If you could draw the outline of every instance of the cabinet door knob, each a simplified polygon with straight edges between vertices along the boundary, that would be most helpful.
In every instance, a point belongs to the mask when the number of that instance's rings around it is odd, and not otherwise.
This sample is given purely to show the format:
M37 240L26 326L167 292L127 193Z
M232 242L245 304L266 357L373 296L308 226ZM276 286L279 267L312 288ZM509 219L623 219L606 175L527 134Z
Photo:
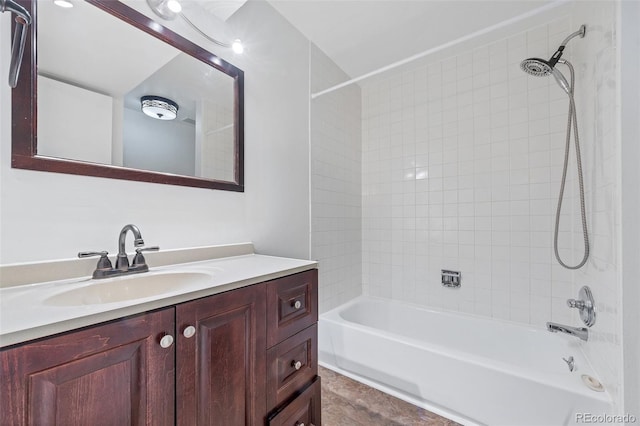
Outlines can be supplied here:
M171 335L167 334L160 339L160 346L163 348L169 348L173 343L174 339Z
M293 360L291 363L291 365L295 370L299 370L302 366L302 365L301 361L297 361Z
M295 423L295 426L305 426L305 423L301 422L299 422L299 421Z
M296 309L300 309L302 305L300 301L299 300L295 300L295 302L292 302L291 306L295 308Z
M196 331L195 327L190 325L185 328L183 332L184 337L189 338L193 337L195 335Z

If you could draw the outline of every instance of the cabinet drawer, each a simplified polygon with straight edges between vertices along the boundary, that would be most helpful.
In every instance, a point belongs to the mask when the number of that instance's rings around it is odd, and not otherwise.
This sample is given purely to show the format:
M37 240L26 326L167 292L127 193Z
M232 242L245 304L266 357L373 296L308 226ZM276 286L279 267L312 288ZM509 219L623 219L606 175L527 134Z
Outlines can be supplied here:
M317 374L317 325L315 324L267 350L267 403L268 409L272 409L288 399L298 390L302 388L314 378Z
M320 377L316 377L314 383L305 389L299 396L269 419L268 426L321 426L321 407L320 403L321 397L321 386Z
M317 269L307 271L272 281L267 283L267 347L271 347L302 330L317 322L318 318L318 308L317 304L318 294L318 288L317 281L318 273Z

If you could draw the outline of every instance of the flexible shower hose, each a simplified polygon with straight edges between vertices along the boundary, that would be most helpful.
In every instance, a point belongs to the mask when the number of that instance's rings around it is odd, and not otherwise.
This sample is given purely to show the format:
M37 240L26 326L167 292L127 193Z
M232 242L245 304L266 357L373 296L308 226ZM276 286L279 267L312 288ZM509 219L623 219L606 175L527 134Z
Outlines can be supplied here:
M577 121L577 117L573 92L574 92L574 68L568 61L563 60L559 62L564 64L569 68L571 77L571 84L569 94L569 108L566 137L565 151L563 171L556 213L554 237L554 250L555 256L560 265L568 269L576 270L584 266L588 259L589 255L589 240L586 217L582 166ZM578 264L574 266L569 266L561 259L558 248L558 239L560 218L567 172L572 128L573 126L574 135L579 185L579 189L584 248L584 255L582 261Z

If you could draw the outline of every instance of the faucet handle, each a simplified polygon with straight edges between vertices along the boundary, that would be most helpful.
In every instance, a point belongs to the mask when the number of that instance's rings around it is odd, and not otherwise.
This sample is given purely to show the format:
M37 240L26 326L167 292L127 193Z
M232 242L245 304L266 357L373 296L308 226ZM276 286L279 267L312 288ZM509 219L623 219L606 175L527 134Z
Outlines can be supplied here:
M151 247L147 247L139 248L135 249L136 253L139 253L147 251L159 251L161 247L157 246L153 246Z
M143 255L142 252L149 251L157 251L161 248L158 246L151 246L153 247L149 247L139 248L135 249L136 253L135 257L134 257L132 266L142 265L146 264L146 260Z
M109 252L105 251L96 252L88 251L86 252L79 252L78 255L79 258L85 258L89 257L100 256L100 258L98 261L96 269L112 269L112 263L107 256Z
M580 289L578 299L568 299L567 302L568 307L575 308L579 310L581 320L589 327L594 325L596 319L595 304L592 294L588 286L584 286Z

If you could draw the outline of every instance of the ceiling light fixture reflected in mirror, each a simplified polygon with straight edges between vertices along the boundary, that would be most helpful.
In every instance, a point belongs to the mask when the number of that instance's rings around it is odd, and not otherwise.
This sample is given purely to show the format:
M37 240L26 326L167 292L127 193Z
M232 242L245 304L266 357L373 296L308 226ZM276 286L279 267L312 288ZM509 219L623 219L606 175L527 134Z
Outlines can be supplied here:
M178 15L186 21L191 27L208 40L220 46L232 49L235 54L242 54L244 51L244 47L240 39L236 39L231 43L224 43L210 36L204 32L198 27L182 13L182 6L178 0L147 0L148 5L156 15L166 20L174 20Z
M141 108L143 113L150 117L161 120L174 120L177 116L178 104L169 99L158 96L143 96L141 99Z

